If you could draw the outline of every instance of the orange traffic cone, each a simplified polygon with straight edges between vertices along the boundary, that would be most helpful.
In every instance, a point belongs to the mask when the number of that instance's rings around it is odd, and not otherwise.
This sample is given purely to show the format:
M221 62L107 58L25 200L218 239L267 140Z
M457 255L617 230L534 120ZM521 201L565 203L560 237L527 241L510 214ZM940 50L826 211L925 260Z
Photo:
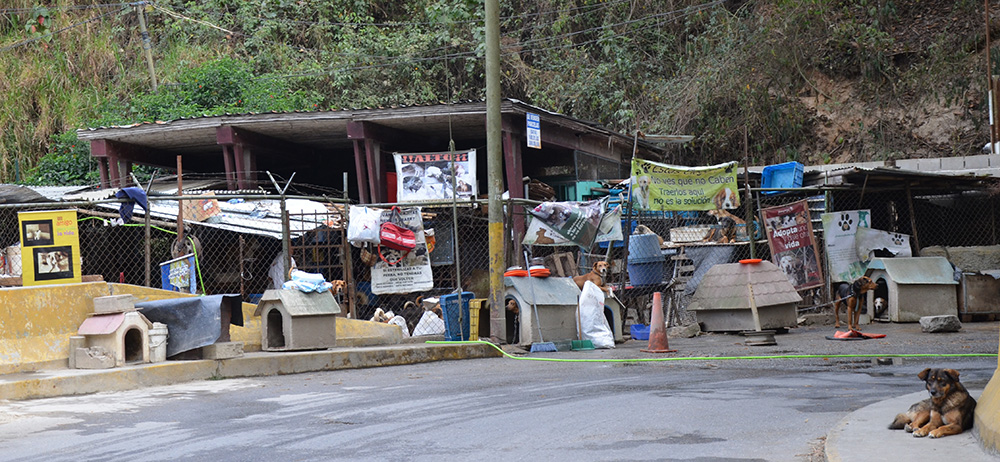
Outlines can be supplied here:
M662 309L662 294L656 291L653 295L653 303L651 317L649 343L647 348L639 351L651 353L668 353L677 351L669 348L666 332L666 327Z

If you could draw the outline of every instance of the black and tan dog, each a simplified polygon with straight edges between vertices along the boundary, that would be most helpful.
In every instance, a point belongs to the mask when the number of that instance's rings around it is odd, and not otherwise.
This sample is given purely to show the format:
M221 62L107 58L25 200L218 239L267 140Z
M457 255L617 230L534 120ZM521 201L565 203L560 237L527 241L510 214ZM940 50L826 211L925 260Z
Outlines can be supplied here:
M865 293L872 290L876 289L877 285L869 276L862 276L850 284L844 283L837 284L834 289L835 302L834 300L835 327L840 327L840 322L839 315L841 304L846 302L847 310L847 320L848 328L852 330L859 330L858 326L861 312L861 304L865 299Z
M919 373L918 377L925 382L930 397L911 406L907 412L898 414L888 429L904 429L915 437L929 436L935 438L958 434L973 427L974 411L977 403L959 381L959 372L952 369L932 369L928 368Z

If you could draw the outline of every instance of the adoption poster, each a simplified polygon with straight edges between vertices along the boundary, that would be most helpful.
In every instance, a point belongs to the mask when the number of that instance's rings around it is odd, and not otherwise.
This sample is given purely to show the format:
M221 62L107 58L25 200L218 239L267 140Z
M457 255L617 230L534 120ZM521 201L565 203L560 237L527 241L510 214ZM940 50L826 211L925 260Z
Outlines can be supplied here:
M539 221L573 244L589 249L594 243L601 224L603 204L607 202L607 198L583 202L568 201L564 202L544 202L529 211L533 218L532 223Z
M477 195L476 168L476 150L430 153L394 154L397 176L397 202L451 201L456 193L459 200L473 198Z
M852 282L864 274L868 265L860 260L856 248L856 236L859 228L870 228L870 210L865 210L842 211L831 213L825 213L821 215L826 250L831 282Z
M371 289L373 294L410 293L417 291L433 289L433 280L430 259L428 253L420 207L399 208L402 225L415 233L416 248L406 253L383 246L379 250L382 257L371 268ZM384 210L380 219L380 225L389 221L392 215L392 210ZM396 219L395 223L399 224L400 220Z
M808 289L820 286L824 284L821 268L819 264L819 255L812 228L807 199L790 204L761 210L773 262L783 271L796 290Z
M732 209L740 206L739 191L737 184L737 161L712 166L694 167L673 166L640 159L632 159L631 179L633 208L640 210L667 211L702 211L718 209Z
M522 245L548 245L555 246L573 244L570 240L564 237L541 220L532 219L529 223L524 237L522 241ZM623 235L621 217L621 204L615 206L609 211L604 213L599 225L597 235L594 242L607 242L623 240Z
M22 282L24 286L54 284L77 283L81 282L81 263L76 210L58 210L56 211L31 211L18 213L22 261Z

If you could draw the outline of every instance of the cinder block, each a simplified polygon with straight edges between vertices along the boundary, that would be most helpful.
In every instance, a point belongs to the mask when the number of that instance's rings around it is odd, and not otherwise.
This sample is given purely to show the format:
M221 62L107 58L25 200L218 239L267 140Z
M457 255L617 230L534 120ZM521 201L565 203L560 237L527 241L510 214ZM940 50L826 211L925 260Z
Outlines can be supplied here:
M962 170L966 168L966 161L971 158L976 156L970 157L962 157L942 158L940 159L941 165L941 170Z
M92 347L90 348L79 348L75 350L75 364L77 369L107 369L115 367L116 361L114 355L110 352L100 347Z
M99 314L118 313L135 310L134 304L135 298L129 294L117 295L97 297L93 298L94 306L94 313Z
M68 368L73 369L77 368L76 365L76 354L77 350L86 347L86 336L71 336L69 340L70 352L68 359Z
M975 156L969 156L965 157L964 168L967 169L980 169L989 168L991 165L991 157L995 167L996 160L995 158L1000 156L977 155Z
M243 342L221 342L202 347L202 359L213 359L218 360L235 358L243 356L244 352L243 347Z

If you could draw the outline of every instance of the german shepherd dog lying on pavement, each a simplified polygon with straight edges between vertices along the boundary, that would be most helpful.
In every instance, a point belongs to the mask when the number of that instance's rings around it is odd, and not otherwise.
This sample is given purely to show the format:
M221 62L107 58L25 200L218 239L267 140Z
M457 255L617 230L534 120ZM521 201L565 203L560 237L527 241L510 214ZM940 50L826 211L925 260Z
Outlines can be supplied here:
M952 369L932 369L928 368L919 373L918 377L924 381L930 397L911 406L907 412L898 414L888 429L904 429L915 437L929 436L935 438L958 434L972 427L976 402L959 381L959 372Z

